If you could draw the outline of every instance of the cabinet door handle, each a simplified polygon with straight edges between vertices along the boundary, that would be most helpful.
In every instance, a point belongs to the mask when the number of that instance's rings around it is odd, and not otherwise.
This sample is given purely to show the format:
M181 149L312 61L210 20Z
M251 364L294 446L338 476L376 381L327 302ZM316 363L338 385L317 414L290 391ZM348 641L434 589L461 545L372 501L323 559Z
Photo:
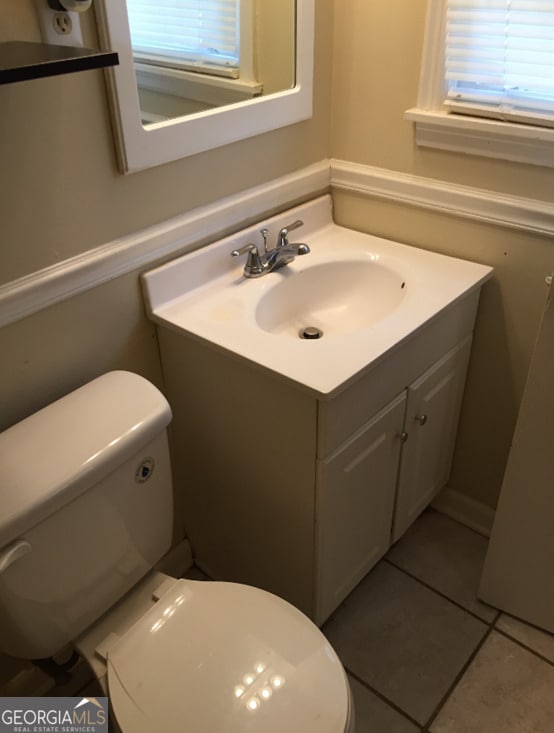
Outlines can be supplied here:
M421 415L417 415L415 418L415 422L417 422L420 426L424 426L427 422L428 418L427 415L423 414Z
M397 436L402 443L406 443L408 439L409 436L407 432L406 431L400 432L402 433L397 434Z

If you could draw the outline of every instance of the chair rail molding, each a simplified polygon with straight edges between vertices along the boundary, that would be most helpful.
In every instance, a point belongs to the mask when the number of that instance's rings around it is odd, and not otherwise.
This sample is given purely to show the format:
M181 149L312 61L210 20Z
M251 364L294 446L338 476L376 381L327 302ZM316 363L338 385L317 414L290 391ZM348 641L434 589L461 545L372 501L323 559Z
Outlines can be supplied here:
M503 194L487 190L456 184L391 170L335 159L331 159L331 189L360 193L373 197L485 222L491 224L550 236L554 235L554 204L550 202Z
M329 190L329 160L325 159L290 174L195 209L161 223L113 241L61 262L0 286L0 327L4 326L121 276L191 251L263 217Z
M325 159L292 173L185 213L156 225L129 235L0 286L0 327L17 321L36 312L126 274L157 264L195 249L258 220L329 190L356 192L365 196L432 210L437 212L548 236L554 236L554 203L508 195L338 159Z

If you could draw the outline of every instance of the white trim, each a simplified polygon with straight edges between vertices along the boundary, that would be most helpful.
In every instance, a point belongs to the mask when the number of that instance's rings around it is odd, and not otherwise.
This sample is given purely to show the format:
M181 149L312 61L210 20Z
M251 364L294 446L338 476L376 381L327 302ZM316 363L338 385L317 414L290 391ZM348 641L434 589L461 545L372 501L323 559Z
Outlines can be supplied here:
M495 512L492 508L484 504L453 489L446 487L431 504L433 508L442 513L487 537L490 537L494 520Z
M333 159L331 163L331 184L333 188L346 191L353 191L375 197L416 206L454 215L482 221L499 226L552 236L554 232L554 205L549 202L501 194L486 190L474 188L375 167Z
M415 122L416 144L420 146L549 167L554 167L554 129L459 114L450 114L443 109L446 92L444 73L444 41L446 4L445 0L428 0L424 47L422 59L417 106L405 112L404 118Z
M165 163L312 118L313 93L314 0L296 0L296 82L293 88L221 107L194 113L183 117L143 126L135 75L125 0L98 0L95 4L99 34L102 46L118 52L120 64L106 70L120 166L123 172L128 173Z
M159 67L152 65L136 63L135 70L139 92L144 89L194 100L215 105L231 104L259 96L263 91L263 86L256 82L197 73L178 69Z
M443 111L433 111L417 108L406 110L404 118L415 122L416 144L420 146L500 159L549 167L554 167L554 129L489 119L450 114Z
M426 110L440 108L446 93L446 86L444 74L444 41L446 6L444 0L429 0L426 18L426 23L419 84L418 107Z
M4 285L0 287L0 327L12 323L47 307L138 269L196 248L202 244L216 239L249 221L254 221L269 212L286 208L302 199L310 198L329 189L329 160L324 160L286 176L191 211L162 223L114 241Z
M491 224L550 236L554 235L554 204L506 195L374 167L334 159L321 161L294 173L194 210L165 222L114 241L4 285L0 286L0 327L17 321L36 312L121 276L196 248L238 228L246 222L262 218L266 213L287 207L303 199L314 197L328 189L329 185L338 190L358 192L368 196L486 222Z

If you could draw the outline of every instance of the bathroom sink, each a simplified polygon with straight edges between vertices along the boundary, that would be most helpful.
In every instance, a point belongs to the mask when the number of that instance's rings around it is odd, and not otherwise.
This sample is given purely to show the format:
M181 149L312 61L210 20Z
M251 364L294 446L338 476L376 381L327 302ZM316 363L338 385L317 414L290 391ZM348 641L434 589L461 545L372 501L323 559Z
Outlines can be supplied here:
M333 222L331 196L323 196L181 257L141 276L148 313L158 326L196 340L272 373L321 397L331 397L352 380L384 358L440 314L476 290L491 276L492 268L339 227ZM246 258L231 257L231 252L251 243L262 246L261 228L268 229L270 247L276 241L278 230L301 218L305 225L294 232L294 241L307 243L311 251L275 271L256 278L244 278L243 269Z
M406 292L406 282L401 275L385 265L376 257L370 257L313 264L300 271L284 270L281 279L260 298L255 311L256 321L260 328L270 333L288 335L294 338L317 338L328 337L334 334L355 332L368 327L390 314L402 301Z

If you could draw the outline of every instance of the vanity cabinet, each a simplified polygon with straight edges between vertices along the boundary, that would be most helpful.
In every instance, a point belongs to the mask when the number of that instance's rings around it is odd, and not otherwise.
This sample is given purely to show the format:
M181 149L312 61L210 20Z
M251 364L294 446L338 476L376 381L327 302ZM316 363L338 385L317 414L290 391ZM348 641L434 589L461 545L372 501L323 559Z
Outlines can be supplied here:
M472 340L468 339L448 353L407 388L406 418L404 423L402 455L396 491L396 502L392 532L392 542L397 541L424 509L445 485L449 477L471 345Z
M324 460L318 460L316 488L316 620L322 623L387 551L392 543L398 540L447 482L449 475L470 350L471 339L467 338L440 359L373 417L335 452Z
M403 393L386 406L336 452L326 459L317 461L316 502L316 593L316 619L323 622L384 554L389 549L398 469L401 452L401 441L407 396Z
M175 488L176 537L184 531L190 540L197 565L213 578L251 584L279 594L321 624L412 523L448 480L479 293L472 292L425 325L420 331L330 395L319 394L232 353L171 327L157 326L167 393L173 412L170 436Z

